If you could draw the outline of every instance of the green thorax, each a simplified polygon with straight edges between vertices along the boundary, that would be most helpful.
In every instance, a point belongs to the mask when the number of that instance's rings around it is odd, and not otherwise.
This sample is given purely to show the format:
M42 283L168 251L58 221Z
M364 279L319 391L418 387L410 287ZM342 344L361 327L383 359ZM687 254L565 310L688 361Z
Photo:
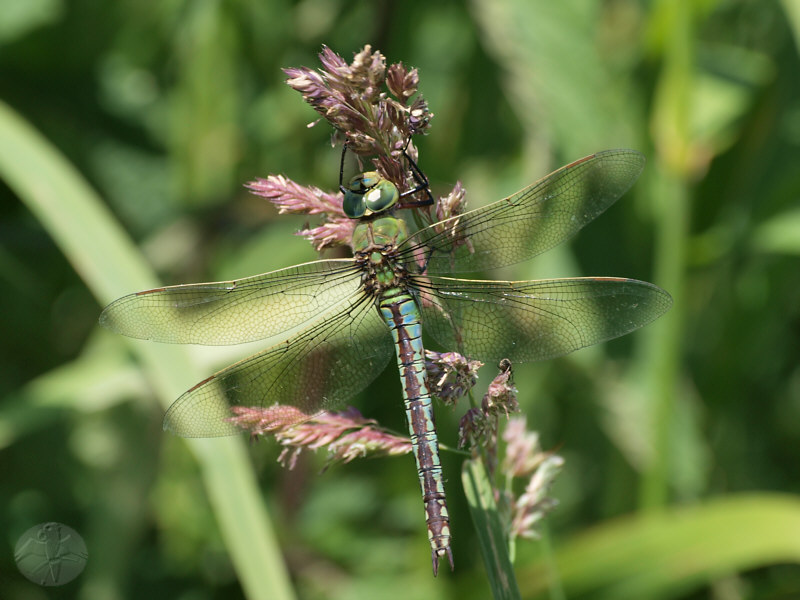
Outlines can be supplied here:
M397 245L408 237L407 228L405 222L397 218L388 216L372 220L360 222L356 227L353 235L352 244L356 261L360 264L363 270L363 282L365 290L376 297L382 297L386 291L395 289L400 290L405 289L405 279L407 274L403 265L397 258Z
M373 220L360 222L355 228L352 239L352 246L354 253L358 254L397 246L408 238L407 224L402 220L392 216L386 216Z
M409 237L405 222L388 214L396 204L400 196L395 185L376 172L366 172L354 177L345 191L343 210L348 217L359 220L352 237L352 247L356 261L363 268L363 282L365 290L377 297L383 296L386 291L391 289L404 290L406 273L403 265L397 259L397 246Z

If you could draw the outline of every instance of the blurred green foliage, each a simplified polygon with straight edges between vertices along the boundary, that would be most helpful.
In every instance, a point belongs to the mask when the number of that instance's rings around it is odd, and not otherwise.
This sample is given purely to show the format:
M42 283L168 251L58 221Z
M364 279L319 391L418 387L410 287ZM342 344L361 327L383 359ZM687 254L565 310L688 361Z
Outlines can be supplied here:
M246 449L236 440L185 441L161 434L162 408L205 375L253 349L161 349L116 338L96 327L101 305L156 280L177 283L245 276L316 258L307 243L291 235L303 221L281 216L241 187L245 181L272 173L333 190L339 161L325 126L305 127L317 117L282 81L281 66L313 66L323 42L348 59L365 44L420 70L421 88L436 116L429 136L418 141L421 165L435 188L463 180L473 206L500 198L567 162L600 149L632 146L648 155L648 167L636 188L568 245L494 276L512 279L581 275L620 275L653 281L672 293L676 302L669 315L640 333L548 363L516 366L516 380L529 424L568 460L554 493L560 500L545 541L518 545L516 567L524 597L613 598L791 598L800 596L800 325L800 74L800 8L797 2L475 0L471 2L179 1L1 0L0 7L0 283L0 321L4 342L0 348L0 526L7 551L0 553L0 598L122 598L486 598L490 593L458 479L460 457L445 455L457 571L431 579L419 493L410 458L359 462L318 474L320 458L308 457L291 473L275 465L276 448L268 442ZM90 553L86 573L50 596L17 574L11 549L25 529L44 521L62 521L83 535ZM385 425L403 428L397 375L390 369L354 403ZM438 411L442 440L453 445L459 415Z

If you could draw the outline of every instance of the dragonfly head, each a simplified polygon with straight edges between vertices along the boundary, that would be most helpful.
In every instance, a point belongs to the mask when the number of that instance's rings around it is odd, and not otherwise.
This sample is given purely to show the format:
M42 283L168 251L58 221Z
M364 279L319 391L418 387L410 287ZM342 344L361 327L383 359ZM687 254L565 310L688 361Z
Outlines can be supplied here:
M390 181L384 178L376 172L365 172L353 177L345 190L343 205L344 213L349 217L355 219L386 211L396 204L400 196L397 187Z

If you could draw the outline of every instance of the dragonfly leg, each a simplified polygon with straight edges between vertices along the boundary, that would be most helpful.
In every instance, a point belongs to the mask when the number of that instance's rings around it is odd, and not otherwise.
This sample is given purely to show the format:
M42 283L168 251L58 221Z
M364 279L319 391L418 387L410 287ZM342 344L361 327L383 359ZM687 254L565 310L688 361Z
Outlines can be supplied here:
M405 208L425 206L429 206L435 204L434 199L431 193L428 179L416 163L407 152L408 145L410 144L411 138L409 137L402 152L408 163L413 177L417 185L412 189L404 192L400 194L400 199L412 196L418 192L424 190L427 196L425 200L410 202L401 202L397 208Z
M343 173L344 169L345 157L348 145L348 141L346 139L343 144L343 147L340 162L339 185L339 189L342 194L346 194L348 190L344 187L343 182Z

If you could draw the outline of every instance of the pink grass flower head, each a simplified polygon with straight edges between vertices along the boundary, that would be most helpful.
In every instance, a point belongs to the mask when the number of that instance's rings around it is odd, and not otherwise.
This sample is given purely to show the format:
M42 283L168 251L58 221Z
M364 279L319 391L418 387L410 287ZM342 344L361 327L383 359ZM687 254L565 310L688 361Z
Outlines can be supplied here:
M417 95L419 79L417 69L408 70L400 62L387 67L384 56L367 45L355 56L351 65L325 45L319 56L323 68L317 71L304 67L284 69L288 85L301 93L304 99L326 120L344 135L354 153L366 155L391 155L397 151L397 143L404 144L411 135L427 132L432 115L422 97Z
M513 538L540 539L540 534L536 528L537 524L551 511L557 506L557 500L548 496L549 490L564 464L564 459L557 454L542 451L538 433L527 431L525 417L511 417L503 434L503 439L506 443L506 450L502 465L502 471L509 480L527 478L525 489L518 498L508 493L507 500L511 510L510 534Z
M286 68L287 84L301 94L306 102L334 127L337 136L346 140L349 150L358 155L372 156L373 168L403 191L417 186L403 152L416 161L419 153L411 141L411 136L426 133L433 115L418 90L419 76L416 69L408 69L399 62L387 67L384 56L367 45L349 63L325 45L319 55L322 68L315 70L305 67ZM246 185L254 194L267 198L278 208L280 213L323 215L325 220L320 226L303 228L298 234L307 238L318 251L350 243L356 221L346 217L342 210L342 195L338 192L328 193L311 186L302 186L282 176L270 176L252 181Z
M510 362L505 359L499 365L500 371L490 384L482 400L480 408L474 408L467 412L461 420L459 427L459 447L474 447L482 445L492 454L496 453L497 435L500 414L507 416L511 413L520 411L516 398L517 390L512 383L512 371Z
M411 443L409 439L392 434L377 426L377 422L363 417L359 411L351 407L341 412L329 412L310 417L294 407L278 405L264 409L245 407L233 407L234 416L230 421L250 432L252 436L272 435L285 448L277 459L281 464L292 469L301 451L327 448L328 454L326 467L338 462L347 463L358 457L371 456L394 456L411 452Z
M484 364L479 361L468 359L459 353L453 352L442 353L425 350L425 364L431 392L446 404L454 405L457 400L467 394L476 383L478 378L477 371Z
M416 150L410 140L413 135L426 133L433 115L418 90L419 77L416 69L408 69L400 62L387 67L385 57L368 45L354 55L353 62L349 64L340 56L324 45L319 57L323 68L317 70L301 67L284 69L288 85L301 93L305 100L344 137L350 150L359 155L376 157L373 162L375 168L381 175L395 184L401 192L415 186L402 153L407 146L409 155L416 160Z
M436 204L435 214L437 220L436 231L445 234L450 238L452 251L461 246L467 246L471 253L474 251L469 238L464 236L458 232L458 227L461 221L460 217L466 210L466 191L459 180L451 191L447 196L439 198Z
M459 437L458 448L472 447L476 447L491 437L491 423L484 412L481 408L471 408L464 414L459 423Z
M505 359L499 364L500 372L490 384L486 394L484 396L482 404L482 408L487 415L495 415L504 414L507 418L510 413L520 412L519 405L517 399L518 390L513 384L512 379L513 375L510 361Z
M294 214L325 215L326 221L320 226L302 229L297 233L310 241L316 250L320 251L333 246L349 244L357 221L345 216L342 207L342 196L338 191L334 194L325 192L314 186L303 186L281 175L271 175L265 178L259 178L245 185L254 194L266 198L276 206L281 214Z

